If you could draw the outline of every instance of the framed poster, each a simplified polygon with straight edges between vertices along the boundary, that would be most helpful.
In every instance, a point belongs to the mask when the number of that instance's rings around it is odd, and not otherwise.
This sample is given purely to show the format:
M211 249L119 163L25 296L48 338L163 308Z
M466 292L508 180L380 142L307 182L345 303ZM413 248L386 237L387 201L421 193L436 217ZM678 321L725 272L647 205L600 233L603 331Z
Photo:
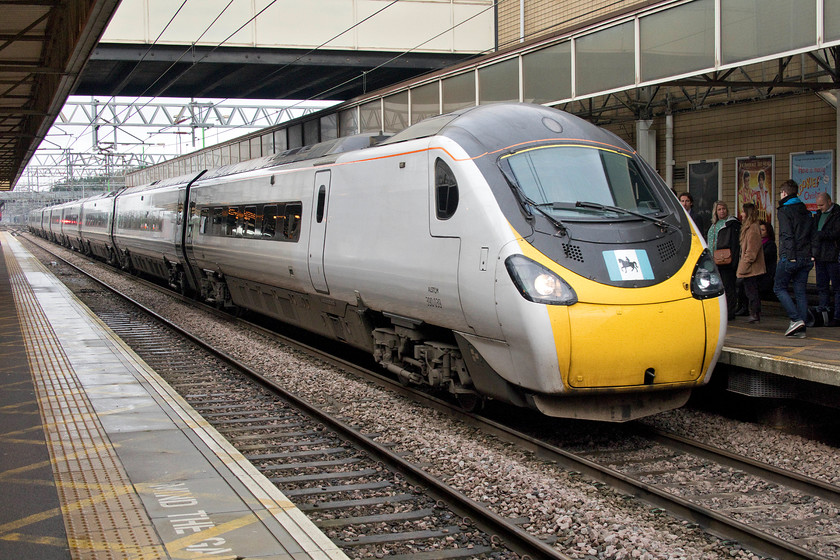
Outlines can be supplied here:
M722 160L702 160L698 161L688 162L688 191L694 200L693 207L696 218L696 224L705 237L711 224L712 213L714 202L721 198L722 173Z
M760 219L772 223L775 214L774 197L774 170L775 156L771 155L764 156L753 156L736 158L736 199L737 207L734 213L739 214L743 204L749 202L756 204Z
M827 192L834 201L835 197L833 182L833 150L813 151L794 153L790 153L790 160L791 178L799 184L799 197L811 212L817 212L816 197L820 192Z

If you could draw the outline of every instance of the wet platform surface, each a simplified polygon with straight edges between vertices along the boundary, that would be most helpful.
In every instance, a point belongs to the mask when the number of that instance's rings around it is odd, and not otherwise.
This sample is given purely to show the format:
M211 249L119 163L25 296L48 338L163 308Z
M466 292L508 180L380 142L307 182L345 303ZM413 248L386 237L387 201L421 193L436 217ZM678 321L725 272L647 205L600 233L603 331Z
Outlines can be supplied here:
M0 558L76 559L119 558L146 559L187 559L207 557L230 559L342 559L347 557L288 499L232 447L108 329L11 235L0 232L0 465Z

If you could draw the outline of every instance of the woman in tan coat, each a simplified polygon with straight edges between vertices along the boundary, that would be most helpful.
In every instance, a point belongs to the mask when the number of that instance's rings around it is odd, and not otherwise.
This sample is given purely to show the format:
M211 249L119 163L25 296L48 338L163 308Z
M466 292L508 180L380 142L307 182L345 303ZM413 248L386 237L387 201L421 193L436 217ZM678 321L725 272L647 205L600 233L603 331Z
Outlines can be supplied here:
M759 292L759 276L766 272L757 207L752 203L745 203L742 208L741 218L742 222L740 234L740 244L741 252L736 274L738 278L742 278L749 309L749 323L754 323L760 321L761 303Z

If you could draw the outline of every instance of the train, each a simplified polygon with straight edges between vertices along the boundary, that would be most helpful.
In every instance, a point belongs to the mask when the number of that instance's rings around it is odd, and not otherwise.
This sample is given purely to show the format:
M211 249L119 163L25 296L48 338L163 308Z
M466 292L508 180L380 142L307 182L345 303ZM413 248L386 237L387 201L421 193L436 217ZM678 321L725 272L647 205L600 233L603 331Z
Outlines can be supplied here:
M160 279L176 290L222 308L251 310L365 351L403 383L422 385L451 394L464 408L474 411L490 399L533 409L547 416L620 423L685 405L693 389L708 383L721 351L727 325L722 280L699 231L657 172L617 135L558 109L523 103L500 103L473 107L423 120L393 135L362 134L338 138L260 158L35 210L27 218L30 232L127 270Z

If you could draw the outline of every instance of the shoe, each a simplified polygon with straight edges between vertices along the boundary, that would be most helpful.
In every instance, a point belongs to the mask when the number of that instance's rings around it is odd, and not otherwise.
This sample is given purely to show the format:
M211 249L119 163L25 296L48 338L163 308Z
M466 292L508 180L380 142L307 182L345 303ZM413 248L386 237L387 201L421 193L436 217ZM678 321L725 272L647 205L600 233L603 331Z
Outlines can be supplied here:
M747 316L750 314L749 313L748 309L744 308L739 308L735 310L735 315L738 316Z
M756 315L750 315L747 322L751 324L760 322L760 317Z
M806 329L804 328L792 334L792 337L800 339L802 339L806 338Z
M801 331L804 336L805 329L805 325L804 321L800 320L791 321L787 330L785 333L785 336L794 336Z

